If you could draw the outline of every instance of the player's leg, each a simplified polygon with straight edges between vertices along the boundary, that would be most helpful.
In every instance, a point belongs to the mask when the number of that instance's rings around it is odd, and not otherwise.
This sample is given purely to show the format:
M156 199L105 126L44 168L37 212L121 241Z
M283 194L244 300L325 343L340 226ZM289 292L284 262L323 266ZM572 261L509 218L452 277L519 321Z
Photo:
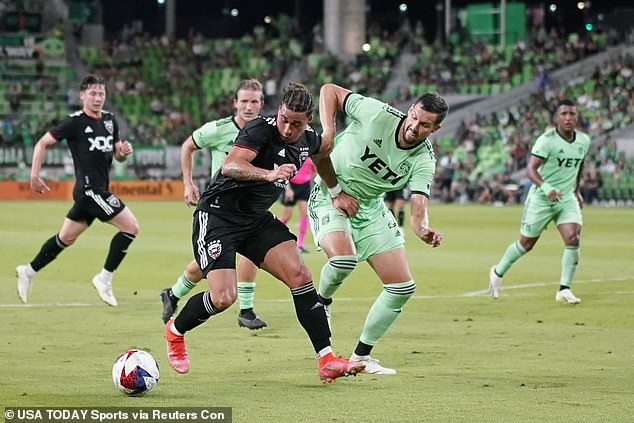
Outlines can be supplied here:
M88 228L90 223L83 221L75 221L66 217L59 232L44 242L40 250L30 263L16 267L18 296L23 303L27 303L27 295L37 272L54 260L65 248L73 244L79 236L82 233Z
M525 203L520 225L520 239L508 245L504 253L498 262L490 268L489 275L489 292L493 298L499 298L503 278L505 274L515 262L531 250L538 241L541 234L545 229L549 222L553 219L554 215L551 205L546 201L540 200L538 197L529 195Z
M258 317L254 310L254 292L256 285L257 266L245 257L241 256L237 266L237 288L240 310L238 318L238 323L240 327L245 327L251 330L261 329L267 326L267 323Z
M207 274L208 290L192 296L187 302L176 318L171 318L165 325L165 338L167 342L170 366L178 373L187 373L190 366L189 356L184 341L185 333L204 323L211 317L225 310L235 302L237 296L236 291L236 278L235 269L229 268L213 269Z
M109 249L102 271L93 277L92 282L103 301L112 306L117 306L117 301L112 292L112 284L113 274L117 269L125 257L130 245L135 239L139 231L139 225L134 215L129 208L120 202L116 203L121 208L112 218L99 216L100 220L105 221L120 230L113 237L110 243ZM106 198L117 198L113 196Z
M571 304L577 304L582 301L572 293L571 288L573 282L580 256L580 236L582 225L582 220L581 211L578 203L576 199L566 201L558 206L563 210L558 216L556 221L557 227L564 242L565 246L561 261L562 265L559 290L556 295L556 301Z
M383 252L368 258L368 262L383 283L383 289L372 306L366 318L359 341L350 360L366 362L366 372L377 374L395 374L396 370L380 366L377 361L370 356L372 349L385 334L400 314L403 307L415 291L415 284L413 280L407 263L405 249L402 247Z
M319 376L323 383L330 383L340 376L354 375L363 371L365 365L357 362L350 361L334 355L330 340L331 335L324 307L314 287L310 272L304 264L298 251L295 240L289 239L269 249L264 258L261 267L288 286L291 292L297 317L308 336L318 357Z
M327 308L326 311L330 318L330 309L332 301L332 297L348 275L350 275L357 265L357 251L351 234L352 228L349 219L336 210L332 204L332 200L323 193L319 186L314 186L308 205L309 216L315 242L328 255L328 260L321 269L319 285L319 294Z
M306 234L308 229L309 221L307 211L307 200L298 200L297 204L300 214L300 218L298 226L298 238L297 242L299 253L306 253L310 252L304 247L304 242Z
M162 319L165 324L178 308L178 301L191 291L203 277L198 263L193 259L186 267L185 271L180 275L172 286L161 291L160 296L163 306Z

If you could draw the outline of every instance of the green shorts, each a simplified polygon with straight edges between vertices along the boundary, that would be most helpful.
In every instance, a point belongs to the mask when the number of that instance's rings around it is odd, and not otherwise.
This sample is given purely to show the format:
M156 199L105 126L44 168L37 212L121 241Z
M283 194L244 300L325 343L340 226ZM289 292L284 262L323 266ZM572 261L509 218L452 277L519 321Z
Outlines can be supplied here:
M581 210L578 201L574 195L569 195L557 202L552 202L544 198L541 194L528 194L524 207L523 214L521 220L520 231L521 235L530 238L538 238L552 220L557 225L565 223L576 223L582 226L582 219Z
M354 242L357 252L357 258L360 263L377 254L403 247L404 239L400 232L396 221L385 205L381 198L359 203L359 213L354 217L348 218L336 210L327 191L317 184L313 188L308 204L308 213L315 242L318 246L324 235L336 231L343 231L350 234Z

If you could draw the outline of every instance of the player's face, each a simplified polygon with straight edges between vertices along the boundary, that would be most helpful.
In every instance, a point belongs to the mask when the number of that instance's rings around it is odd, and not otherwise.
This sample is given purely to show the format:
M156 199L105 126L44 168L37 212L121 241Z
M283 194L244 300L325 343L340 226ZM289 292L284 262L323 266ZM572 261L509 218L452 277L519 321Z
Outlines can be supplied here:
M83 91L80 91L80 99L85 109L94 114L100 114L104 104L106 100L106 93L105 86L100 84L91 85Z
M243 124L252 120L258 116L262 107L263 107L264 103L262 99L262 92L260 91L242 89L237 91L237 97L234 101L233 104L236 109L236 117L239 122Z
M577 111L575 106L562 105L558 108L556 117L557 125L558 129L562 132L569 132L574 130L577 124L578 120L578 116Z
M441 125L436 122L437 114L429 112L423 109L421 104L418 103L411 106L402 127L402 135L401 139L405 146L413 146L418 144L432 133L438 130Z
M296 143L310 122L312 117L307 116L305 112L297 112L287 109L285 105L279 107L276 121L278 130L282 138L286 143L291 144Z

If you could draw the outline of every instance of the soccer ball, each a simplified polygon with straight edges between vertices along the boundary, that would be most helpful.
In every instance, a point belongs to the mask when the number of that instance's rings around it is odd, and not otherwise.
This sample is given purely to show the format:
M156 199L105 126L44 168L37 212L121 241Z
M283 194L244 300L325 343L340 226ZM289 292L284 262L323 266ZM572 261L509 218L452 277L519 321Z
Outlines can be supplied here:
M113 366L112 373L114 385L122 393L129 396L134 396L145 395L154 389L158 383L159 379L159 369L158 364L151 354L145 351L136 349L131 349L118 357Z

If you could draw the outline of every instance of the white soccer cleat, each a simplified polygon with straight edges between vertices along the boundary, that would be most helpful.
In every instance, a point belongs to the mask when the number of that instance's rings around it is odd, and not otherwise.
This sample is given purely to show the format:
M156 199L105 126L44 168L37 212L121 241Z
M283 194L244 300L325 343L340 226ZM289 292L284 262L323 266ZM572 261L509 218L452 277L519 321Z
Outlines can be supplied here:
M499 298L499 295L503 278L497 275L495 271L495 265L490 268L489 278L490 276L489 287L489 292L491 296L495 299Z
M570 304L573 305L579 304L581 301L579 298L574 295L570 289L564 289L559 291L558 291L555 298L557 302Z
M102 300L111 306L117 306L117 301L112 292L112 281L103 281L98 273L98 275L94 276L92 280L93 285L97 291Z
M17 285L17 291L20 301L25 304L27 303L27 294L31 287L33 279L35 275L30 275L27 269L27 265L21 265L16 267Z
M354 353L350 357L349 361L359 362L365 364L365 373L368 374L389 375L393 375L397 373L395 369L388 368L384 367L379 364L379 360L373 358L369 356L359 356Z

